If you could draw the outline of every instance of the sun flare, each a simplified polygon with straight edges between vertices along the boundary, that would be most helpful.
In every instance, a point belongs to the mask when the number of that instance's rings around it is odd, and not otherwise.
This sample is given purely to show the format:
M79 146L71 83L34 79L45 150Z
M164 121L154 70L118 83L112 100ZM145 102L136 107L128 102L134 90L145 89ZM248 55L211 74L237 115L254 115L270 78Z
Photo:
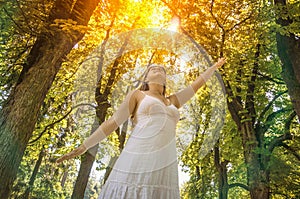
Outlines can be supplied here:
M167 29L172 31L176 31L174 32L178 31L178 29L180 25L180 19L176 16L174 16L170 21L168 26Z

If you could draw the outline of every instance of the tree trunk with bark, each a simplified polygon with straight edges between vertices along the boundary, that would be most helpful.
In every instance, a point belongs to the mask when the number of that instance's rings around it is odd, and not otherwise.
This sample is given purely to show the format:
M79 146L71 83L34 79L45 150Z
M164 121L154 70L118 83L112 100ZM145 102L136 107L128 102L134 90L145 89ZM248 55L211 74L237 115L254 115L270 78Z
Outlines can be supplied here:
M220 155L219 146L215 146L214 149L214 164L218 172L218 187L219 199L227 199L228 197L229 186L228 181L227 168L227 164L230 162L227 160L223 160L225 161L220 162Z
M299 36L297 36L293 33L282 34L277 31L276 35L278 54L281 60L282 64L282 76L287 86L290 97L300 122L300 43ZM286 6L288 2L285 0L275 0L274 2L276 6L282 6L284 13L277 12L278 18L276 23L282 26L282 27L286 27L295 21L289 17L285 18L282 16L289 12ZM294 6L297 6L295 2ZM299 22L299 15L298 20Z
M110 75L109 80L103 93L100 93L101 85L101 79L98 83L95 94L97 105L96 114L97 118L95 122L97 123L92 132L94 132L99 125L105 121L106 113L107 115L107 109L111 106L108 102L108 98L112 91L111 89L116 80L116 75L119 63L119 59L117 59L114 63L114 65L111 71L110 70ZM98 149L98 145L96 145L85 153L82 158L82 159L79 172L74 188L72 195L72 199L80 199L84 198L84 193L87 185L90 172L94 162L96 153ZM111 167L111 165L108 166Z
M81 162L79 171L74 187L71 198L74 199L80 199L84 198L84 195L86 187L88 183L89 176L94 162L95 161L95 157L98 150L99 145L96 145L90 149L84 154L83 154L81 158ZM92 130L93 133L105 119L109 105L107 101L108 96L102 96L102 98L100 94L97 103L102 103L101 106L98 106L97 111L97 118L95 118L95 121Z
M243 135L243 141L244 153L245 163L247 166L247 171L248 183L250 194L251 199L269 199L270 195L269 181L269 177L267 169L264 162L263 163L264 158L259 157L262 156L255 151L259 148L261 148L258 144L262 141L256 136L256 133L251 122L245 122L241 127L241 132Z
M110 85L106 85L106 90L102 93L100 92L102 84L101 85L102 75L102 71L105 49L107 41L109 37L110 32L116 18L113 18L110 25L108 30L106 31L106 35L104 41L101 46L100 55L100 60L98 65L97 74L97 83L95 93L95 99L97 104L96 111L96 116L91 133L93 133L104 121L107 113L107 109L111 106L108 102L108 97L111 93L111 87L114 81L114 77L110 76ZM89 177L95 158L96 154L98 150L98 144L90 149L84 154L82 155L80 167L79 171L71 197L73 199L80 199L84 197L85 190L87 186Z
M82 154L80 168L77 178L72 194L71 198L74 199L80 199L84 198L84 195L86 187L88 183L89 176L94 162L96 153L98 149L98 144L90 149L83 155Z
M0 148L1 152L0 157L0 198L5 199L9 197L13 183L16 177L17 171L28 142L32 135L40 108L53 81L60 67L66 56L77 42L83 37L83 33L76 31L63 32L59 27L53 25L56 19L61 19L66 20L70 19L74 21L79 25L87 25L89 19L97 5L98 1L94 0L78 0L75 4L71 1L57 0L51 11L44 29L39 35L28 56L26 64L24 64L19 80L4 105L0 115Z
M123 53L128 43L126 38L118 52L119 57L114 60L112 67L109 73L110 74L106 85L103 92L100 92L101 88L101 74L98 74L98 79L96 88L95 93L95 98L97 105L96 111L96 115L100 124L104 122L107 110L110 106L108 102L108 98L112 91L112 87L118 80L118 79L122 74L117 70L121 67L120 62L122 58L121 56ZM84 193L86 188L90 172L95 159L95 154L99 145L97 145L93 148L94 152L90 153L89 151L84 154L81 164L78 176L75 185L72 195L72 199L81 199L84 197ZM105 47L107 40L109 37L110 28L109 30L108 28L105 41L102 45L100 62L98 71L102 71L103 62L103 58L105 51ZM111 22L110 27L112 27L114 23L114 18ZM111 165L107 166L111 168Z
M247 171L248 191L249 189L251 199L268 199L270 195L269 182L268 172L264 164L263 159L265 158L261 158L259 154L255 153L256 149L260 148L260 136L257 136L253 123L251 121L245 122L241 122L242 120L239 115L238 123L238 127L240 131L242 139L242 143L244 151L244 160L247 167ZM238 108L241 105L234 104L236 100L230 102L229 109L232 115L238 115L237 113L242 111L242 109ZM237 112L237 110L241 110Z
M259 64L256 60L252 69L252 74L247 84L247 95L245 101L239 96L235 96L232 92L231 86L227 80L226 84L226 88L228 95L234 100L230 101L228 99L228 107L232 117L236 124L239 130L241 135L243 148L244 152L244 160L247 167L247 175L248 187L250 194L251 199L269 199L270 195L269 180L269 173L266 166L266 158L264 158L264 154L259 154L255 151L258 149L264 150L266 146L264 142L264 131L258 131L259 128L255 128L255 122L261 118L256 118L255 101L254 97L255 87L255 83L257 76ZM257 44L256 48L255 58L258 59L260 54L260 44ZM239 87L236 91L240 92Z

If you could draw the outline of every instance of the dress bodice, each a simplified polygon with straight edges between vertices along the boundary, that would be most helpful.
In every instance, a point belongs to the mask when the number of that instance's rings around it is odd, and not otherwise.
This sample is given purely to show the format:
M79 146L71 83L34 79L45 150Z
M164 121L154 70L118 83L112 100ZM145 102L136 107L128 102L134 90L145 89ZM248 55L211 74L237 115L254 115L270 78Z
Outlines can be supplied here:
M160 117L164 122L164 118L167 117L167 118L173 120L176 126L176 124L179 120L180 116L178 109L172 104L168 105L166 105L159 99L155 97L148 95L145 94L144 98L141 101L136 113L136 117L135 124L139 123L141 121L139 120L148 119L152 117Z
M125 171L126 170L132 172L145 172L160 169L177 161L176 150L175 129L180 116L176 107L172 104L168 106L158 99L148 95L145 96L140 103L136 113L136 122L115 168ZM149 162L150 159L152 164L145 164L145 162Z

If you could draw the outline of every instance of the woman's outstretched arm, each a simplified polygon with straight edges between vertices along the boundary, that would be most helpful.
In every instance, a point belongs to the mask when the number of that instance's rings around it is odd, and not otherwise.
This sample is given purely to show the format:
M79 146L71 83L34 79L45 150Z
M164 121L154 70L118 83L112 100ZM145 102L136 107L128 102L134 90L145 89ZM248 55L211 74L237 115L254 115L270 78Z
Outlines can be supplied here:
M225 58L219 58L218 62L217 62L212 66L210 67L205 71L198 77L194 81L191 85L180 91L171 96L170 95L170 100L172 100L174 104L177 108L179 108L189 100L198 90L198 89L202 87L214 73L217 69L224 65L225 61L226 61Z
M59 163L63 162L62 161L70 159L75 157L84 153L90 148L97 144L118 128L121 124L125 122L133 112L137 103L136 91L132 91L127 95L125 99L114 114L113 115L113 116L104 122L98 127L96 131L91 134L86 140L84 140L83 144L69 153L66 154L61 157L55 162Z

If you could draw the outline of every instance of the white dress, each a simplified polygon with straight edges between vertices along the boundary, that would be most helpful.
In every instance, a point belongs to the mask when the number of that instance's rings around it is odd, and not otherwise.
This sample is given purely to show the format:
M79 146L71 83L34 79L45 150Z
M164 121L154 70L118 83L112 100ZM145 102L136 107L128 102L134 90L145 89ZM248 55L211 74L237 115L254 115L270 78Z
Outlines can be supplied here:
M123 150L115 164L108 178L99 195L99 199L179 199L178 171L176 149L175 133L176 125L179 119L179 112L173 104L168 106L158 99L149 95L145 95L139 106L135 116L136 120L134 128Z

